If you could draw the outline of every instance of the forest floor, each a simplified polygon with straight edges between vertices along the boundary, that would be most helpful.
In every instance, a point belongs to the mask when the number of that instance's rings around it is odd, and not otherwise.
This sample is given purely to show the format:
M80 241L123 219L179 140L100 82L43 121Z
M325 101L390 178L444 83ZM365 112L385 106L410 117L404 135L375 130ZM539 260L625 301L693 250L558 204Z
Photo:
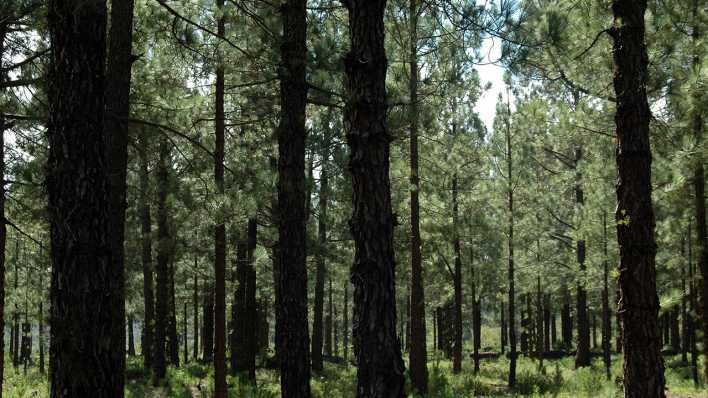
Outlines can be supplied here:
M539 371L538 362L527 358L521 358L518 365L517 388L513 393L506 386L508 361L504 359L482 361L480 373L474 376L471 360L464 361L461 374L452 374L450 361L432 357L429 362L430 391L426 398L488 397L594 397L621 398L621 363L613 356L612 379L607 381L600 358L596 359L592 367L578 370L573 370L573 358L545 361L543 371ZM212 385L211 367L195 363L179 368L170 368L163 385L156 388L151 386L149 376L143 370L140 357L129 359L126 374L126 398L210 398ZM325 372L312 378L312 394L314 398L355 397L356 368L326 363ZM13 369L11 365L6 371L3 392L5 397L16 398L44 398L49 396L46 377L39 374L36 367L29 368L26 375L22 368ZM690 379L690 370L676 357L666 357L667 398L708 398L708 389L696 389ZM257 373L257 388L240 382L235 378L229 378L230 397L247 398L279 398L279 388L277 374L274 370L260 369Z

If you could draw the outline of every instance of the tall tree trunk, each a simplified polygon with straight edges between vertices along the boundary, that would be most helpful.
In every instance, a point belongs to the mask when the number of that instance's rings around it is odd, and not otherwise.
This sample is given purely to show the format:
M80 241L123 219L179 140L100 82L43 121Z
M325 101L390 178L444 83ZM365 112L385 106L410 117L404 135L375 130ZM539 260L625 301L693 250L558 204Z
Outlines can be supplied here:
M564 284L562 287L562 294L563 304L561 310L561 333L563 346L565 350L570 350L572 346L573 329L572 325L573 325L571 313L570 302L570 294L566 286Z
M127 355L132 357L136 355L135 352L134 335L133 331L134 325L133 315L131 313L128 317L127 328L128 326L128 351Z
M282 74L280 79L281 101L281 113L278 131L278 219L279 227L278 249L279 253L278 280L278 303L276 348L281 370L281 390L283 398L310 397L310 362L307 299L307 269L306 265L307 249L306 217L308 199L306 195L305 164L305 147L307 132L305 126L307 92L306 73L307 56L306 37L306 0L287 0L281 7L283 18L283 39L281 47Z
M603 360L605 367L607 381L611 379L611 348L610 344L611 340L611 321L609 305L609 288L608 284L609 274L609 267L607 229L607 213L603 211L603 252L604 256L603 263L603 280L602 303L602 338Z
M517 358L516 343L515 316L515 296L514 263L514 202L512 176L513 166L510 121L511 113L509 101L509 91L507 88L507 114L505 119L506 141L507 181L508 185L507 189L508 209L508 302L509 310L508 319L510 354L510 366L508 384L510 388L514 388L516 384L516 362Z
M45 375L45 353L44 332L45 334L44 325L43 302L41 299L39 303L38 326L38 331L39 353L39 368L40 374Z
M175 271L174 256L174 245L171 241L170 248L171 251L170 256L171 258L169 272L169 295L168 328L168 341L169 363L175 367L179 367L179 347L177 319L176 314L176 302L174 280L176 269Z
M6 324L5 321L5 270L6 272L5 256L7 233L5 214L5 186L4 182L0 188L0 330L3 336L0 339L0 398L2 397L5 361L5 344L4 333ZM0 48L0 69L2 69L2 63L5 47L5 40L7 32L7 25L4 21L8 20L7 16L2 8L0 8ZM0 180L4 181L5 172L4 147L4 134L6 127L5 120L0 115ZM5 81L6 77L5 72L0 72L0 85ZM10 339L10 353L13 349L12 338L14 337L11 332Z
M452 185L453 231L454 267L454 276L453 274L455 308L454 311L454 340L453 363L453 373L458 373L461 371L462 351L462 282L461 259L461 253L459 233L458 194L458 176L456 172L453 176Z
M343 355L347 368L349 364L349 289L349 281L345 279L344 286L344 293L343 316Z
M245 301L247 286L248 250L248 243L246 239L238 238L236 245L236 277L237 287L234 292L234 296L232 310L232 317L234 321L233 340L231 346L231 355L230 360L231 370L231 374L235 375L240 372L243 372L248 369L245 363L247 346L246 337L247 330L250 326L246 321L246 308Z
M470 259L471 283L471 293L473 305L472 311L473 329L473 342L474 364L474 373L478 374L480 370L480 362L479 353L481 342L481 298L477 300L477 291L476 276L474 264L474 255L472 246L471 245L469 253Z
M149 144L143 133L138 137L139 141L137 150L139 158L139 214L141 229L141 257L143 277L143 286L144 314L142 351L144 367L149 370L153 365L155 322L155 311L153 283L151 215L150 208L150 203L148 191L150 186L148 166L148 157L147 152Z
M543 303L543 351L551 351L551 319L552 321L551 312L551 300L550 293L544 294Z
M328 306L327 313L325 317L325 330L324 349L325 356L332 357L332 334L333 330L332 325L333 320L332 317L333 304L332 295L332 280L330 275L328 278Z
M535 345L535 350L539 360L539 369L541 373L546 372L543 365L544 351L544 326L543 293L541 287L541 277L537 275L536 302L536 322ZM537 254L540 261L540 250Z
M316 278L313 327L312 336L312 370L316 372L322 371L323 367L322 359L323 347L323 337L324 289L326 270L325 254L327 246L327 228L328 192L329 188L328 173L329 149L329 131L326 130L322 146L320 178L318 225L318 244Z
M213 284L206 283L204 286L202 314L203 321L202 334L202 361L205 363L209 363L213 362L214 356L214 289Z
M575 361L575 368L585 367L590 365L591 360L590 351L590 330L589 319L587 311L587 293L585 289L585 279L586 267L585 263L586 255L586 245L584 239L578 239L576 251L579 267L579 275L576 284L576 311L577 333L577 347ZM577 211L581 212L584 205L584 192L581 184L582 176L579 170L579 164L582 159L582 151L579 147L575 149L575 158L576 180L575 190Z
M691 227L689 222L688 235L688 258L689 280L689 300L690 308L688 321L690 346L691 346L691 370L694 386L698 387L700 382L698 375L698 357L696 341L696 321L694 315L697 311L696 289L694 275L694 270L692 258L692 248Z
M184 364L187 365L189 360L188 347L188 332L187 321L188 317L187 310L188 304L185 299L183 306L183 328L182 332L183 338L183 346Z
M255 385L256 381L256 358L258 342L257 337L258 329L252 325L257 325L256 281L255 258L255 253L257 242L257 225L256 218L253 217L248 219L247 244L247 254L246 285L244 303L245 311L243 321L247 327L246 330L246 352L245 365L246 375L249 382Z
M617 131L616 159L618 170L618 181L616 189L618 205L616 212L618 242L620 251L620 269L619 284L620 292L619 311L621 315L624 353L624 383L625 397L664 397L665 382L657 319L659 308L659 302L656 290L656 278L655 261L656 245L654 235L655 222L651 196L651 152L649 140L649 123L651 115L646 96L647 63L648 59L644 37L646 1L614 0L612 7L615 23L610 32L614 40L613 53L615 72L613 80L615 93L617 98L615 119Z
M168 222L167 196L168 192L168 163L170 159L170 144L165 137L160 137L159 144L159 160L156 173L157 183L157 228L158 240L156 270L156 282L155 329L153 381L156 386L165 376L167 363L166 347L169 317L169 268L168 264L169 258L170 238Z
M384 20L385 0L349 0L344 3L348 10L351 47L345 59L347 103L344 116L347 141L350 148L349 168L353 187L351 230L355 243L355 259L351 271L351 279L354 284L354 302L353 331L357 361L357 394L358 398L379 397L403 397L405 380L400 342L396 335L395 259L393 245L393 230L395 222L391 207L389 171L390 137L386 124L387 107L385 86L387 63L384 45Z
M111 230L110 234L111 260L112 302L108 308L112 318L111 322L113 326L111 330L113 341L125 341L125 285L124 245L125 235L126 188L128 151L128 136L129 132L128 121L130 106L129 100L131 83L131 70L134 59L132 51L134 0L111 2L110 27L108 42L108 56L106 66L105 99L104 138L108 155L110 194L109 200L110 210L109 221ZM113 351L114 360L121 370L125 368L125 353L122 349ZM122 389L123 378L119 379L120 386L115 386ZM119 395L123 395L122 390Z
M501 350L502 354L505 353L505 348L507 344L507 328L504 309L506 304L502 301L500 307L501 307L500 312L500 338Z
M409 0L409 16L410 32L409 55L410 81L409 86L410 104L409 108L410 130L410 181L411 185L410 194L411 257L410 314L410 336L409 363L412 388L422 394L426 393L428 384L425 313L425 306L421 251L419 190L420 192L418 156L418 128L419 124L418 89L418 22L419 0Z
M227 394L226 373L226 307L225 295L226 271L226 230L222 214L217 214L215 219L214 238L214 272L215 276L214 293L215 302L214 307L214 394L214 398L226 398ZM225 86L224 67L221 50L217 48L216 84L215 89L215 140L214 163L214 178L218 195L224 195L224 182L225 130L224 97ZM225 37L224 0L217 0L217 32L220 37Z
M107 11L105 0L51 0L48 5L47 19L52 44L48 86L49 114L48 129L49 151L46 182L52 246L51 321L50 361L52 397L80 396L123 397L125 351L123 307L122 274L114 270L111 229L111 197L109 159L104 128L104 110Z
M556 315L554 311L552 309L550 316L550 342L551 342L550 346L553 350L557 349L557 334Z
M697 105L692 111L692 131L697 148L695 152L693 185L694 187L695 213L698 250L698 260L697 267L701 275L701 283L699 283L701 304L699 313L701 317L703 332L704 378L708 381L708 236L706 222L705 187L705 179L704 162L702 154L703 130L703 110ZM699 0L694 0L692 7L692 34L693 56L692 65L694 69L699 69L701 62L700 44L702 37L702 33L700 29ZM694 87L694 103L699 104L701 100L702 90Z
M193 357L194 361L197 361L199 357L199 291L199 286L197 268L197 259L195 255L195 267L194 280L193 303L193 318L194 316L193 325Z

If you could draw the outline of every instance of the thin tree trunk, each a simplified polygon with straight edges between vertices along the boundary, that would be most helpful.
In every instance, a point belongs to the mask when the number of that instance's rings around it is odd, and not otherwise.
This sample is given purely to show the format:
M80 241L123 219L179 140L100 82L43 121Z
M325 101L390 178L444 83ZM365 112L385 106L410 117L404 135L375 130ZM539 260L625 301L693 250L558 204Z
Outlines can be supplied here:
M393 231L395 220L392 212L389 175L390 135L386 127L387 111L385 84L387 65L384 43L384 20L385 0L349 0L344 3L349 15L350 50L345 59L347 103L344 116L347 142L350 148L349 167L353 187L351 230L355 243L355 259L351 271L351 279L354 284L354 302L353 331L357 361L357 397L403 397L405 381L400 342L396 335L395 258L393 244Z
M324 348L324 352L326 356L331 357L332 355L332 316L333 305L332 298L332 281L331 276L328 279L328 308L327 313L325 317L325 331Z
M697 350L695 318L694 315L697 310L696 289L694 277L694 270L692 258L692 247L691 226L689 223L688 234L688 258L689 280L689 300L690 308L688 321L690 346L691 348L691 372L694 383L694 386L698 387L700 382L698 375L698 355Z
M183 306L183 328L182 332L183 338L183 345L184 365L188 364L189 360L188 347L188 330L187 321L188 317L187 310L188 304L185 299Z
M128 326L128 356L132 357L136 355L135 352L134 333L134 329L133 331L134 325L133 316L131 313L128 317L127 328Z
M343 346L344 358L347 368L349 364L349 281L345 279L344 286L344 294L343 317Z
M543 293L541 287L541 277L537 276L536 303L536 322L535 345L535 350L538 356L539 362L539 369L541 373L545 373L543 362L544 352L544 327L543 323L544 317L543 312ZM536 253L540 261L540 250Z
M604 254L603 265L603 280L602 303L602 339L603 359L605 367L607 381L611 379L611 348L610 344L611 340L611 321L609 305L609 288L608 284L609 274L609 267L607 229L607 213L603 211L603 250Z
M149 143L144 134L140 134L138 138L139 142L137 150L139 158L139 214L141 229L141 257L143 277L143 289L144 309L143 336L142 349L143 361L145 369L150 369L153 365L155 322L155 309L153 284L151 214L149 196L148 192L150 185L148 167L148 161L147 152Z
M203 305L203 312L202 319L203 317L202 338L202 361L205 363L209 363L213 362L214 356L214 289L213 285L208 284L204 284Z
M45 353L44 332L45 334L44 328L43 301L40 300L39 304L38 325L38 331L39 353L39 368L40 374L45 375ZM1 393L0 397L1 398Z
M656 290L656 276L655 261L656 245L654 235L655 223L651 197L651 152L649 140L649 125L651 114L647 101L646 92L647 67L648 59L644 37L646 1L614 0L612 7L616 24L610 31L614 41L613 53L615 72L613 80L615 93L617 98L615 119L617 131L617 145L616 158L618 170L617 197L618 204L616 214L618 242L620 250L620 273L619 280L620 294L619 311L621 315L624 356L624 385L625 397L665 397L664 365L661 353L657 320L659 308L659 302Z
M573 325L570 306L570 295L566 286L564 285L562 288L562 294L563 304L561 310L561 331L562 341L564 349L570 350L572 346L573 329L572 325Z
M199 291L199 286L197 270L197 259L195 255L195 267L194 280L193 303L193 315L194 319L193 330L193 358L196 362L199 357Z
M7 239L7 233L5 213L5 183L0 188L0 330L2 334L2 338L0 338L0 398L2 398L5 362L5 342L4 333L6 324L5 321L5 285L6 259L5 254ZM6 126L4 118L0 115L0 180L5 181L4 136ZM0 60L3 59L5 47L5 40L7 32L7 25L5 21L9 19L7 15L0 15ZM0 85L6 80L6 74L0 71ZM12 354L13 348L13 334L11 328L10 341L10 351Z
M278 165L278 261L278 303L276 333L276 350L280 363L282 398L305 398L310 396L310 355L307 301L307 269L306 265L307 249L307 205L305 171L305 145L307 134L305 126L307 91L306 74L307 55L306 38L306 0L287 0L281 7L283 18L283 39L281 47L281 60L283 72L280 80L281 108L280 122L277 135L279 152Z
M459 225L458 202L458 177L456 173L453 175L452 186L453 228L453 246L455 258L454 261L454 276L453 274L455 307L454 312L454 340L453 363L453 373L458 373L461 371L462 351L462 282L461 259L461 253L459 233L458 229ZM453 124L453 130L456 125Z
M328 196L329 184L328 179L329 143L329 131L326 130L322 146L320 178L319 203L318 226L318 244L316 278L313 327L312 336L312 370L316 372L322 371L323 367L322 359L323 347L323 338L324 288L326 272L326 267L325 254L327 246L327 224Z
M426 393L428 384L426 338L424 289L423 280L419 212L420 214L419 194L420 188L418 158L418 126L419 122L418 91L418 22L419 4L418 0L409 0L410 47L409 52L410 81L409 86L410 104L409 108L410 130L410 180L411 186L410 193L411 203L410 207L411 217L410 225L411 229L411 282L410 289L411 293L409 310L410 316L410 322L409 363L412 388L422 394Z
M168 189L168 162L170 158L170 144L165 137L160 137L159 146L159 159L156 176L157 180L157 215L158 241L156 271L156 297L155 316L156 320L155 327L153 382L156 386L165 377L167 362L166 346L169 317L169 269L168 265L169 257L170 237L168 227L167 193Z
M248 243L246 239L239 238L236 244L236 273L237 287L234 292L234 296L232 310L232 317L234 321L233 340L231 346L231 355L230 360L231 370L231 374L235 375L248 369L246 362L247 355L246 350L248 349L246 338L247 330L250 326L246 319L246 296L248 273Z
M214 398L226 398L227 394L226 373L226 303L225 299L226 267L226 230L222 214L217 214L215 219L214 236L214 273L215 277L214 294ZM215 140L214 163L214 179L218 195L224 195L225 120L224 108L225 72L221 49L217 49L216 83L215 88ZM224 0L217 0L217 32L220 37L225 37L225 25Z
M46 184L52 247L50 371L52 397L92 396L98 398L123 396L125 351L122 284L123 276L116 278L112 258L110 174L104 127L104 108L106 45L106 2L102 0L51 0L48 5L47 17L51 43L51 57L48 90L49 114L47 137L49 141Z
M504 354L505 352L505 348L507 344L507 328L504 307L505 309L505 304L502 300L501 304L500 319L500 333L501 353Z
M508 209L508 292L509 319L508 322L509 334L510 356L510 365L508 382L509 388L514 388L516 384L516 363L517 359L516 342L515 317L514 252L514 201L512 179L513 165L510 124L511 111L508 97L510 92L507 88L507 114L505 119L506 135L507 181L508 185L507 189Z
M174 280L175 273L174 254L174 245L172 241L170 244L171 250L170 256L171 258L169 272L169 305L168 334L169 332L168 341L169 363L175 367L179 367L179 343L178 339L176 311L176 302Z
M577 333L577 347L575 361L575 368L585 367L590 365L591 360L590 351L590 328L587 310L587 293L585 289L585 277L586 267L585 263L586 255L586 245L584 239L578 239L576 251L580 271L578 279L576 283L576 311ZM575 152L576 184L575 188L577 211L581 212L584 205L584 192L581 183L582 176L579 170L579 164L582 158L582 150L576 147Z
M470 258L471 284L471 293L473 305L472 315L473 325L473 342L474 364L474 373L478 374L480 370L480 364L479 353L481 342L481 299L477 300L477 291L476 276L474 264L474 255L472 246L470 246L469 254Z
M256 381L256 359L258 342L257 337L258 329L252 325L257 325L256 279L255 260L255 252L257 244L257 225L256 218L253 217L248 219L247 244L247 259L245 296L244 298L245 312L243 320L246 326L246 350L245 367L247 380L255 386Z

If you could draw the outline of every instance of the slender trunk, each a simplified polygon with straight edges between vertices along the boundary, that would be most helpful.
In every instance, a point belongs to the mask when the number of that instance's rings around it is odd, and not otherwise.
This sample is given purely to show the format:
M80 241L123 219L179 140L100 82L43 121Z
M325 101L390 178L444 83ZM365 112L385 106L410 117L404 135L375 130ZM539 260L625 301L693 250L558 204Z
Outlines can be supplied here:
M541 287L541 277L537 276L536 303L536 323L535 346L535 350L539 360L539 370L543 373L545 372L543 364L544 350L544 326L543 293ZM540 257L540 251L536 255Z
M169 309L168 330L169 334L168 339L169 363L175 367L179 367L179 343L178 339L176 311L176 302L174 281L175 273L175 268L174 259L170 260L169 283ZM174 252L170 253L170 257L174 257ZM171 250L174 250L172 243L171 246Z
M110 227L111 266L110 273L111 281L112 301L108 308L112 319L111 338L115 341L125 341L125 285L124 245L125 235L126 188L128 154L128 140L129 130L128 121L130 106L129 98L130 94L132 64L135 59L132 54L134 0L111 2L110 27L106 68L104 135L108 157L110 193L109 201L110 209L109 219ZM113 360L119 367L121 373L125 366L125 348L122 344L123 349L113 350ZM120 386L115 386L116 390L123 389L123 377L117 377ZM124 392L120 391L118 395L122 396Z
M572 346L573 329L572 325L573 325L570 306L570 295L566 286L564 285L562 288L562 294L563 304L561 310L561 329L562 341L564 349L570 350Z
M226 302L225 298L226 290L225 286L226 280L226 230L222 214L217 214L215 219L214 238L214 273L215 277L214 294L214 398L226 398L227 394L226 373ZM217 49L216 83L215 88L215 140L214 163L214 179L218 195L224 195L225 190L224 185L225 127L224 100L225 83L224 66L221 49ZM216 0L218 10L217 25L217 32L220 37L225 36L224 0Z
M387 65L384 43L384 22L385 0L350 0L344 3L348 10L351 47L345 59L347 103L344 116L347 142L350 148L349 168L353 187L351 230L355 243L355 257L350 279L354 282L354 314L353 318L355 349L358 364L357 375L357 397L403 397L405 381L400 342L396 335L395 258L393 244L393 231L395 220L392 212L389 174L391 137L386 127L387 111L385 84Z
M552 349L556 350L558 345L557 342L557 334L556 315L554 311L551 311L550 318L550 341L551 343L549 347Z
M409 363L412 388L420 393L426 393L428 382L426 341L425 306L421 251L419 190L420 192L418 157L418 111L418 47L418 26L419 0L409 0L410 46L409 53L410 81L409 86L410 104L409 108L410 130L410 181L411 185L410 194L411 203L410 207L411 247L411 282L410 289L411 293L409 310L410 316L410 336Z
M169 317L169 269L168 265L169 257L170 237L168 227L167 193L168 189L168 162L170 158L170 144L165 137L160 137L159 148L159 161L156 174L157 180L157 215L158 241L156 271L156 284L155 329L153 381L156 386L165 376L167 358L166 351L166 346Z
M189 359L188 352L188 332L187 321L188 317L187 310L188 304L185 299L183 306L183 326L182 331L183 341L183 345L184 365L188 364Z
M39 353L39 368L40 374L45 375L45 359L44 326L44 322L43 305L43 301L39 302L38 327L38 331Z
M332 357L332 312L333 308L332 297L332 281L331 276L328 279L328 308L327 313L325 317L325 330L324 349L325 356Z
M326 270L325 254L327 246L327 224L328 196L329 184L328 180L329 142L329 132L325 130L325 135L322 146L320 178L319 203L318 226L318 244L315 295L313 328L312 335L312 370L316 372L322 371L323 333L324 327L323 323L324 303L324 289Z
M478 374L480 370L480 364L479 353L481 342L481 299L477 300L477 290L476 277L474 263L474 258L473 247L470 246L469 254L470 258L471 284L471 293L473 305L472 317L473 321L473 342L474 364L474 373Z
M544 295L543 302L543 351L550 351L551 349L551 311L551 298L549 293Z
M194 280L193 303L193 318L194 316L193 325L193 359L197 362L199 355L199 292L199 288L198 275L196 270L197 266L197 259L195 255L195 267Z
M692 111L692 130L695 142L698 148L695 152L693 185L694 191L696 228L698 248L698 258L697 267L702 279L699 284L701 303L699 307L703 332L704 378L708 381L708 236L706 222L705 187L705 178L704 163L701 147L703 139L703 110L698 107ZM700 44L702 37L699 18L699 0L694 0L692 7L693 28L692 33L693 57L692 63L694 69L698 69L701 63ZM694 89L694 103L700 103L701 89Z
M505 352L505 348L507 344L507 328L504 309L506 304L502 301L500 307L500 333L501 353L504 354Z
M349 364L349 301L349 281L345 280L344 285L344 294L343 317L343 355L347 367Z
M123 273L114 269L111 228L111 197L109 157L105 143L104 114L107 9L104 0L51 0L48 5L47 17L51 43L51 57L48 90L49 115L47 136L49 141L46 184L52 247L50 371L52 397L89 396L98 397L123 397L125 349L123 308Z
M509 101L509 91L507 88L507 113L505 121L506 133L506 150L507 174L508 224L508 294L509 318L508 322L510 353L510 364L508 384L510 388L514 388L516 384L516 362L517 358L516 343L515 316L514 253L514 202L512 177L513 167L510 122L511 113Z
M155 322L155 311L153 283L152 250L152 242L150 202L148 192L150 185L148 167L148 158L147 151L148 144L147 140L142 133L139 137L139 144L137 149L139 157L139 214L141 229L141 257L143 277L143 291L144 307L143 338L142 347L143 361L145 369L150 369L153 365Z
M202 333L202 363L209 363L213 362L214 356L214 289L213 284L204 283L203 304L202 309L203 313L202 317L203 321Z
M603 263L603 280L602 303L602 339L603 359L605 367L606 377L609 381L611 378L611 348L610 344L611 338L611 322L609 304L609 289L608 285L609 273L609 267L607 229L607 213L603 211L603 252L604 256Z
M6 258L5 256L7 233L5 214L5 185L4 182L0 188L0 330L2 334L2 338L0 338L0 398L2 398L5 362L5 344L4 333L6 324L5 321L5 284ZM5 181L4 136L6 126L4 118L0 115L0 180ZM7 32L6 15L0 15L0 34L0 60L3 59L5 47L5 40ZM4 82L6 77L4 72L0 72L0 85ZM10 341L10 353L13 349L12 339L14 337L11 330Z
M127 328L128 326L128 356L132 357L136 355L135 353L134 334L134 321L133 316L131 313L128 317Z
M700 382L698 375L698 358L696 336L696 325L695 314L697 311L696 289L694 277L694 270L692 258L692 248L691 227L689 223L688 234L688 258L689 280L689 300L690 308L688 320L690 346L691 352L691 370L694 386L698 387Z
M619 284L620 292L619 311L621 315L624 353L624 385L625 397L665 397L664 367L659 339L658 322L659 302L656 289L656 274L655 263L656 245L654 235L655 222L651 196L651 153L649 135L649 125L651 114L647 101L646 92L647 67L648 59L644 37L646 1L614 0L612 8L616 22L610 32L614 40L613 53L615 72L613 80L615 93L617 98L615 119L617 132L617 143L616 158L618 173L616 214L618 242L620 250L620 269Z
M455 259L454 260L454 297L455 301L454 320L454 340L453 363L453 373L458 373L461 371L462 351L462 284L461 261L461 248L458 227L459 221L458 206L458 177L456 173L453 176L452 186L453 216L453 246Z
M682 362L687 363L688 361L688 356L690 340L688 317L688 295L686 283L686 264L681 264L681 319L682 323L681 328L682 334L681 338L682 342L681 349L681 357ZM686 257L685 247L686 241L685 236L681 243L681 256L684 260Z
M579 239L577 243L576 253L579 266L579 274L576 284L576 311L577 333L577 347L575 361L575 368L585 367L590 365L591 360L590 351L590 330L589 319L587 311L587 292L585 289L585 279L586 267L585 263L586 255L586 247L585 240ZM579 164L582 159L582 150L576 147L575 152L576 184L575 189L577 210L580 214L584 205L584 192L581 184L582 176L579 170Z
M281 308L277 310L277 339L276 350L280 363L282 398L310 397L310 364L307 298L307 269L306 265L307 249L307 205L305 171L305 147L307 132L305 126L307 93L306 72L307 57L306 36L306 0L287 0L281 7L283 18L283 38L281 49L282 74L280 79L281 113L277 135L279 152L278 163L278 261L278 304Z
M231 366L231 374L234 375L247 370L246 359L247 355L246 350L248 349L246 338L247 330L250 326L246 320L246 296L248 273L248 241L242 238L238 238L236 245L236 275L237 287L234 292L234 296L232 310L232 315L234 326L232 337L230 364Z
M243 321L247 327L246 332L245 368L248 381L254 385L256 382L256 357L258 344L257 339L258 329L253 325L257 325L256 281L255 258L255 253L257 242L257 225L256 218L253 217L248 219L247 244L247 259L245 296L244 300L245 310Z

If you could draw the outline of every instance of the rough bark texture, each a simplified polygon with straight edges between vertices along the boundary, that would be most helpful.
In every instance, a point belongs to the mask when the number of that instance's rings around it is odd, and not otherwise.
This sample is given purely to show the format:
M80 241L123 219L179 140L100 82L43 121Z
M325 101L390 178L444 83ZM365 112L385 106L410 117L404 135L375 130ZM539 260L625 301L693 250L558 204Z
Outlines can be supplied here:
M612 6L615 22L610 32L614 40L613 55L615 70L613 82L617 99L615 120L617 133L616 161L618 169L616 221L620 255L619 276L620 298L618 311L621 315L624 356L624 382L625 397L664 397L664 370L657 319L659 307L656 285L655 257L656 247L654 232L655 223L651 195L651 153L649 139L649 123L651 116L645 89L648 60L644 38L646 1L614 0Z
M157 184L157 232L158 240L156 270L156 283L155 328L153 381L156 385L165 377L167 361L166 344L167 340L169 309L169 240L167 199L168 187L168 164L170 156L170 144L165 137L160 137L159 146L159 159L156 174Z
M281 370L281 390L283 398L310 397L310 356L307 301L307 271L306 264L307 248L306 219L307 205L305 171L305 144L307 133L305 126L305 117L307 93L306 72L307 55L306 40L306 0L288 0L281 8L283 19L283 39L281 47L281 74L280 78L281 100L281 114L278 132L278 190L279 256L278 277L277 344L276 348Z
M112 261L111 269L115 293L112 297L113 301L108 310L112 315L114 325L125 321L124 275L125 271L124 258L126 195L126 186L128 151L128 136L129 98L131 82L131 70L133 61L132 52L133 12L134 4L133 0L111 2L110 26L106 75L105 98L105 139L110 170L110 233ZM125 341L125 327L113 327L113 341ZM125 369L125 356L120 352L115 353L117 358L120 354L120 368Z
M216 215L214 234L214 273L215 277L214 292L215 301L214 308L214 398L226 398L227 394L226 373L226 301L225 297L226 271L226 231L222 213ZM224 106L224 99L225 83L223 59L219 49L217 49L216 83L215 88L215 140L214 163L214 178L218 195L224 195L224 190L225 123ZM223 13L224 0L217 0L216 5L220 14L217 20L217 32L220 37L225 36L225 17Z
M349 169L353 188L351 230L355 243L355 259L351 271L351 280L354 286L354 299L353 332L357 362L357 397L403 397L405 380L400 342L396 335L395 260L393 246L393 230L395 222L391 207L389 172L390 136L387 130L386 115L387 110L385 85L387 62L384 45L384 20L385 0L346 0L345 5L349 14L350 51L345 58L347 104L344 112L346 138L350 149Z
M461 247L458 228L459 228L458 181L458 177L455 172L452 182L452 202L453 234L454 266L453 285L454 283L454 301L455 305L454 330L453 370L453 374L461 372L462 353L462 282L461 259Z
M409 109L410 129L410 201L411 252L410 319L409 363L412 388L421 393L426 393L428 384L424 290L423 283L422 258L421 251L419 189L418 128L419 124L418 89L418 25L419 0L409 0L410 45L409 54L410 81L409 85L410 105Z
M147 150L148 144L146 139L142 135L139 138L138 152L139 160L139 214L141 229L141 256L143 279L144 316L143 329L143 339L141 347L145 369L149 369L153 366L153 361L155 322L155 310L153 286L152 245L151 218L149 194L150 183L149 179Z
M123 397L125 344L124 335L122 276L117 279L114 271L110 220L111 210L110 174L104 128L104 102L106 47L106 2L102 0L51 0L48 5L48 25L52 44L48 86L49 114L48 126L49 151L46 183L52 247L51 326L50 368L52 397L92 396L97 397Z

